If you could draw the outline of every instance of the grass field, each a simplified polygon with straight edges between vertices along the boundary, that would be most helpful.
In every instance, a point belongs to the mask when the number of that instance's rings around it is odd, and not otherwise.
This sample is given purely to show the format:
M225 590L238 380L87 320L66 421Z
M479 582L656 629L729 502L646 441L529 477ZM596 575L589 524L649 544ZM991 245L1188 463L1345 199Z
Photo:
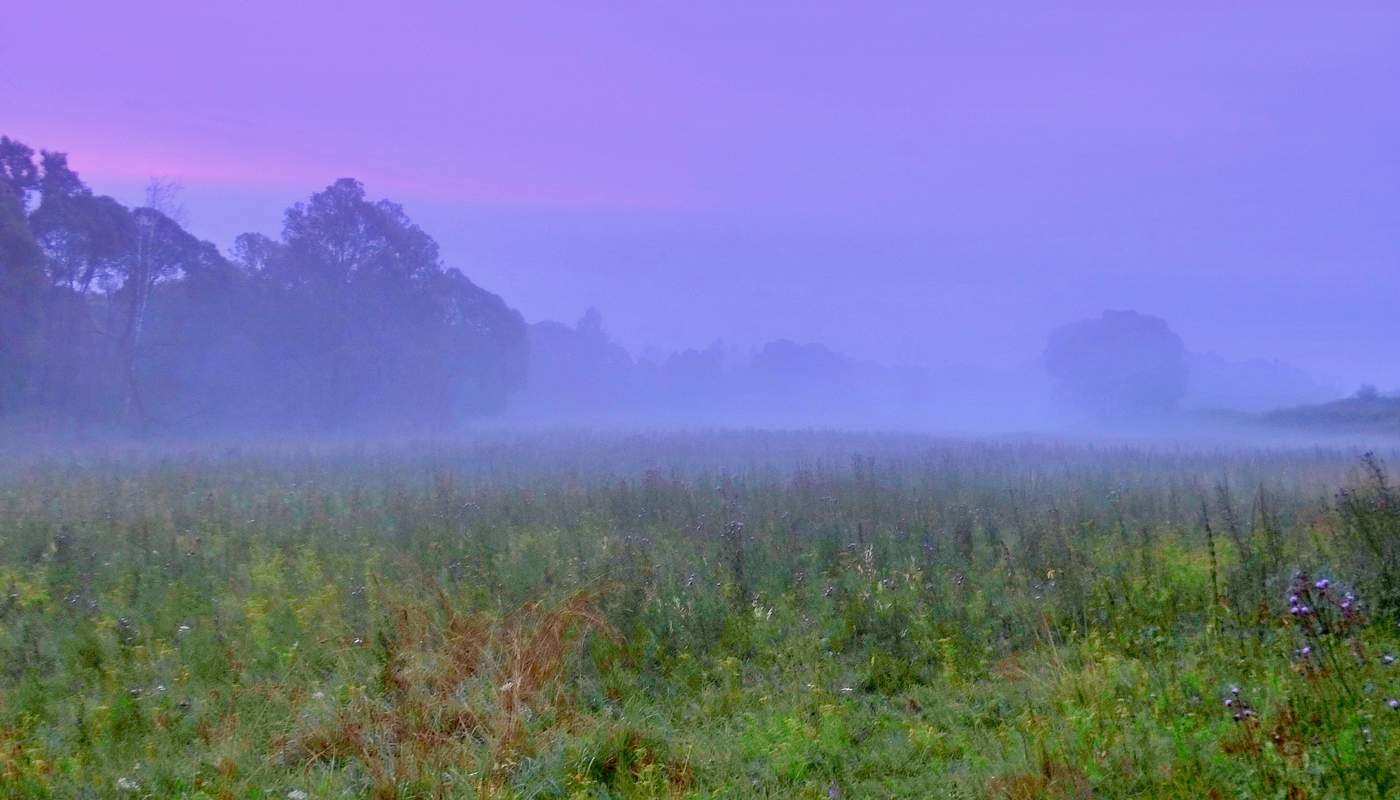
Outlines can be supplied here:
M1400 794L1400 665L1400 494L1385 480L1383 463L1348 449L1264 449L959 441L897 436L721 434L523 437L434 446L201 449L6 456L0 466L0 793L5 798L633 797L916 798L1381 798Z

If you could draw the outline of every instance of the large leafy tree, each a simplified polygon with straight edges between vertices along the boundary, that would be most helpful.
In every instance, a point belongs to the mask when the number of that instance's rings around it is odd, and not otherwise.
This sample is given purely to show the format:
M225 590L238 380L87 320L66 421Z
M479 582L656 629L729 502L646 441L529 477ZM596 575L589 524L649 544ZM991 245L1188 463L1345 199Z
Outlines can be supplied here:
M28 220L28 206L39 185L39 175L31 149L7 137L0 137L0 415L12 410L29 400L42 349L40 341L41 309L40 299L44 283L42 253L34 239Z
M95 195L69 166L65 154L44 151L40 157L37 207L29 214L29 227L42 256L45 279L43 297L43 360L38 382L39 399L45 409L87 421L116 418L122 411L120 366L116 357L117 346L104 296L120 287L136 242L136 226L129 210L110 197Z
M257 236L241 237L235 249L238 260L276 299L268 330L277 384L283 385L289 414L323 428L387 420L442 423L464 415L495 410L523 380L526 354L524 321L497 296L482 290L457 271L444 268L435 241L409 219L400 205L384 200L370 201L360 182L344 178L287 211L281 243Z

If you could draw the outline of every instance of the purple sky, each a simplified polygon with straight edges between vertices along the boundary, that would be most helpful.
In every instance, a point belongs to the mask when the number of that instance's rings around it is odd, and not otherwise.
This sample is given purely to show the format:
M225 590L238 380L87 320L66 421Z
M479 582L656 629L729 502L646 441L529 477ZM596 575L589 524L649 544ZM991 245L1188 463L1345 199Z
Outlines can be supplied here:
M94 188L132 202L150 175L181 180L193 230L225 247L241 230L277 231L284 207L344 174L364 179L372 195L396 198L442 245L448 260L534 318L574 319L591 304L626 345L693 346L721 336L744 346L777 336L823 341L858 355L928 364L981 359L1020 364L1036 357L1049 326L1115 306L1163 315L1194 349L1287 359L1341 386L1369 380L1400 388L1400 7L1393 3L938 3L728 2L355 2L19 0L7 8L0 50L0 131L37 146L67 151Z

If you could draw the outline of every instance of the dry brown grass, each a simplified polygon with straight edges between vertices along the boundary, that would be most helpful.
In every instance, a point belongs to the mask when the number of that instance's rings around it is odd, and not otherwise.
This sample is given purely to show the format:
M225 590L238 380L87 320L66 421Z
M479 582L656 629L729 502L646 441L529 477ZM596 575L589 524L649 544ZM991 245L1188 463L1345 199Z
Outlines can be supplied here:
M595 609L601 592L590 590L577 593L556 604L531 603L504 615L468 614L456 610L444 595L436 607L400 606L391 614L392 623L380 635L380 692L359 692L329 718L315 721L294 735L274 744L274 757L285 764L355 763L364 769L376 798L397 798L410 786L415 794L441 794L447 787L442 776L450 770L470 776L482 796L492 795L531 747L527 722L532 717L547 716L555 727L568 724L570 698L563 681L570 660L588 634L615 636Z
M1070 766L1047 759L1042 761L1040 772L998 777L988 784L988 796L997 800L1086 800L1094 795L1087 776L1081 771Z

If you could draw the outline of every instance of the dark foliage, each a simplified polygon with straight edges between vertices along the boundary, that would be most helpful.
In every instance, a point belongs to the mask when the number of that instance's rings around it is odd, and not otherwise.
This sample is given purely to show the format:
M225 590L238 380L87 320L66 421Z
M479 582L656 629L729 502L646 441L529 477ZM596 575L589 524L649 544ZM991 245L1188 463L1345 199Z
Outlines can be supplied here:
M1101 318L1064 325L1051 332L1045 354L1046 367L1060 396L1074 408L1094 416L1124 418L1159 416L1176 409L1186 391L1188 373L1185 346L1164 320L1132 311L1105 311Z
M502 407L508 394L524 382L527 351L526 331L521 315L441 261L436 243L393 202L368 200L360 183L344 178L287 211L280 241L256 234L239 236L230 259L156 207L127 208L109 197L94 195L59 153L39 153L9 138L0 138L0 415L26 417L47 427L110 426L171 430L290 428L336 430L449 424Z

